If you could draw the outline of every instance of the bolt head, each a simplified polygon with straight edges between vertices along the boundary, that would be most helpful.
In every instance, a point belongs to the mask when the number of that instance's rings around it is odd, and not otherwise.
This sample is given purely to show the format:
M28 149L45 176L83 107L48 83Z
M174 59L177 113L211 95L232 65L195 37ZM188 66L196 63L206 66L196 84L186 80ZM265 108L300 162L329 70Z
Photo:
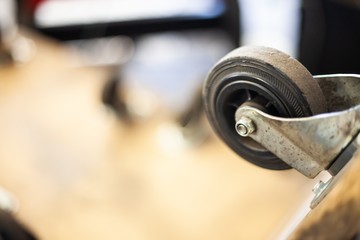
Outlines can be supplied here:
M246 117L241 117L237 123L235 124L235 128L238 134L243 137L246 137L253 133L256 129L255 130L255 126L253 122L250 118Z
M247 132L248 134L248 129L242 124L238 124L236 127L236 129L239 135L244 136L246 136Z

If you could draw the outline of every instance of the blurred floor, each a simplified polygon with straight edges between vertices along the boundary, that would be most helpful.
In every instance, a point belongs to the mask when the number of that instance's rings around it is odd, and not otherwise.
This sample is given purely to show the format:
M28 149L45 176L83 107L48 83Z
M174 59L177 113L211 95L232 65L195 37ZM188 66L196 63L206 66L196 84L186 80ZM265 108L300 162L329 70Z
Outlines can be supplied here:
M37 36L31 36L36 40L37 54L31 62L18 67L0 67L0 184L16 196L20 205L16 216L44 240L77 239L157 239L207 239L275 239L309 197L314 180L308 180L293 170L277 172L261 169L241 160L213 135L210 128L206 126L211 135L207 142L194 148L174 148L170 145L161 145L159 134L165 123L173 121L172 117L162 108L153 117L130 126L125 124L110 110L101 103L102 90L110 77L106 68L73 67L79 59L61 45Z

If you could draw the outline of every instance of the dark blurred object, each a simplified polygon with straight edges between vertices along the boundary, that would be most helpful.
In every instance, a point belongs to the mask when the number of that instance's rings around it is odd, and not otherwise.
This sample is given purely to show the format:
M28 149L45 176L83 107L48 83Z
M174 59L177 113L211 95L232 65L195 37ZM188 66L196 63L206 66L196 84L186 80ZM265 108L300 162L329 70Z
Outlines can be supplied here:
M148 34L138 37L134 43L135 47L131 59L120 66L112 81L107 86L104 91L103 98L104 103L117 109L119 115L123 117L127 114L134 120L137 119L141 121L150 117L154 114L154 109L158 108L164 108L171 116L181 116L176 118L193 118L191 117L183 117L183 114L188 115L194 112L188 108L196 107L194 98L200 97L200 93L196 89L200 87L204 78L211 66L222 56L236 46L230 39L225 36L224 31L212 30L191 30L185 31ZM180 121L180 125L186 125L188 120Z
M15 220L11 214L5 211L1 210L0 211L0 239L3 240L36 240L35 236L24 226L16 220Z
M135 8L130 6L128 1L74 0L70 1L52 0L16 0L20 3L19 14L21 23L28 25L51 37L61 40L99 38L98 37L121 35L137 36L147 33L159 32L171 30L198 29L218 28L226 30L232 41L238 45L241 34L238 1L234 0L204 0L193 2L186 8L183 1L162 1L161 9L145 7L155 3L159 4L159 0L150 2L146 1ZM360 64L356 60L360 53L360 5L358 0L302 0L302 23L300 36L299 53L298 59L309 69L312 74L343 73L360 73ZM121 16L117 16L110 4L124 4L123 10L129 8L129 11L123 11ZM73 17L68 19L65 15L50 11L58 11L55 4L62 4L64 12L74 12ZM95 4L99 8L85 8L75 11L73 10L80 4ZM83 17L84 13L88 13L89 21L84 21ZM61 16L64 22L61 24Z
M33 41L22 33L25 33L20 31L21 25L18 20L21 12L20 11L21 6L14 0L1 0L0 3L0 64L10 64L8 63L22 64L28 61L35 55L36 51L36 47Z
M302 10L303 16L303 20L300 44L299 60L307 67L312 74L345 73L360 73L360 62L358 58L360 54L360 6L359 1L353 0L303 0Z
M24 25L33 27L34 25L34 15L37 8L41 2L47 1L45 0L10 0L16 2L17 7L17 21Z
M331 1L336 2L342 4L343 4L354 7L360 8L360 1L358 0L333 0Z
M127 109L123 94L123 88L122 84L123 82L121 78L120 79L121 75L120 73L119 76L114 76L113 79L109 80L105 86L102 96L102 102L107 106L115 110L115 114L120 118L126 123L132 123L132 119Z
M15 2L12 0L1 0L0 3L0 64L3 63L11 61L12 58L11 53L11 46L17 34L16 8Z
M152 1L144 1L140 0L132 1L118 1L108 0L104 1L94 0L87 1L83 0L62 1L54 0L31 1L17 0L23 3L23 16L28 15L23 22L30 24L42 33L60 40L84 39L118 35L137 36L141 34L173 30L219 28L227 30L230 36L238 43L239 36L238 9L237 0L208 0L188 1L178 0L166 1L162 0Z

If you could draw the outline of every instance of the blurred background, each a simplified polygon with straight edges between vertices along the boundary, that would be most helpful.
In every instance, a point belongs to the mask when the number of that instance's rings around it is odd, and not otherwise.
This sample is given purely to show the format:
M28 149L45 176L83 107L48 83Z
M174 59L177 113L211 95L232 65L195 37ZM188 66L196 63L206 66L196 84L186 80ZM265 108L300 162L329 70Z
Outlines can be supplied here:
M40 239L284 239L308 211L312 186L325 174L311 181L294 171L272 171L253 166L237 156L214 135L202 111L201 87L211 67L232 49L245 45L260 45L274 47L298 59L313 75L333 73L360 73L360 3L356 0L155 0L0 0L0 159L0 205Z

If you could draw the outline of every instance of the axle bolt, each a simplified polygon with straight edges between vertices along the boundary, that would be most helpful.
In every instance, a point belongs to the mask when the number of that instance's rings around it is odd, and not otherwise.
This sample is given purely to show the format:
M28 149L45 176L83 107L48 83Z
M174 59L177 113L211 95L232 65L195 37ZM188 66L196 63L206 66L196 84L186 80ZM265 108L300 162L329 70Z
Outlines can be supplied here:
M246 137L253 133L256 129L254 124L252 120L249 118L245 117L242 117L236 122L235 127L235 128L238 134L243 137Z

